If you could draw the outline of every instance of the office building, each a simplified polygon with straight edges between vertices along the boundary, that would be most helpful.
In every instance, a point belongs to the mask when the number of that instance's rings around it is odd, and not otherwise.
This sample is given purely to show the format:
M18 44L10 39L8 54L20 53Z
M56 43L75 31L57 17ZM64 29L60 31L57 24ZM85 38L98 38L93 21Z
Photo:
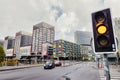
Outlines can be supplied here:
M14 37L8 36L6 37L5 37L4 41L4 45L3 45L5 53L7 58L12 57L10 58L14 57L13 49L14 47Z
M30 55L31 51L32 35L32 34L27 32L21 31L19 32L17 32L15 38L14 52L15 53L17 58L21 58L21 56L26 56Z
M42 53L42 44L47 43L53 43L54 39L54 27L44 22L42 22L33 26L33 31L32 38L33 36L32 40L33 38L32 43L32 53L38 54L36 53Z
M91 36L92 38L92 33L87 31L76 31L74 34L74 40L76 44L90 44Z

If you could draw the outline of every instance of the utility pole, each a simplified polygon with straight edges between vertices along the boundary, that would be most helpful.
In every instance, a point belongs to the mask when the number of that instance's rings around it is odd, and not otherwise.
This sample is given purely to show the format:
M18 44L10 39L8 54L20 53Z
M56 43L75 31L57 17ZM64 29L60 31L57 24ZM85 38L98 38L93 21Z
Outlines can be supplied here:
M119 53L117 51L116 56L116 64L118 67L119 61Z
M109 67L108 58L108 54L103 54L103 58L104 66L104 75L106 78L106 80L110 80L110 74Z

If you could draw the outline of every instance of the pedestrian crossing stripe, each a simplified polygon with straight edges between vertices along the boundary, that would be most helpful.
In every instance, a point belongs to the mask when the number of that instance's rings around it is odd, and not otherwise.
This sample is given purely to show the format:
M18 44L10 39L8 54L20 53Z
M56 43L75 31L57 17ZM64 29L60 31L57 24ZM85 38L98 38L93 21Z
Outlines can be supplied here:
M120 77L111 77L111 79L119 79L120 80Z
M111 76L111 80L120 80L120 75L118 76ZM105 76L100 76L100 79L105 79Z
M120 75L113 75L110 77L119 77L120 79Z

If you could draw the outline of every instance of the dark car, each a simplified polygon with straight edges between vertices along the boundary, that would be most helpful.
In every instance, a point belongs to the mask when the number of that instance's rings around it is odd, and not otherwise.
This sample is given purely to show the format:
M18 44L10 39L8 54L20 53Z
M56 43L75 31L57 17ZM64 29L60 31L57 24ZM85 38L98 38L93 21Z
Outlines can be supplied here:
M44 69L51 69L55 67L55 65L53 61L47 61L44 65Z

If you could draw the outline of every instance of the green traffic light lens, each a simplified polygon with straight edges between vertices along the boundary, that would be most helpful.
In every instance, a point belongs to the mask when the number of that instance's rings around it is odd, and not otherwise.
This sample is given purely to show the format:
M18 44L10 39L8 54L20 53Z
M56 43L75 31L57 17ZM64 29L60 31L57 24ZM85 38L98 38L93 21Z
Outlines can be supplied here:
M107 37L103 35L102 35L98 37L98 44L103 47L106 47L108 45L109 41Z
M98 12L97 14L96 12L95 18L97 22L104 22L105 20L105 16L103 12Z

